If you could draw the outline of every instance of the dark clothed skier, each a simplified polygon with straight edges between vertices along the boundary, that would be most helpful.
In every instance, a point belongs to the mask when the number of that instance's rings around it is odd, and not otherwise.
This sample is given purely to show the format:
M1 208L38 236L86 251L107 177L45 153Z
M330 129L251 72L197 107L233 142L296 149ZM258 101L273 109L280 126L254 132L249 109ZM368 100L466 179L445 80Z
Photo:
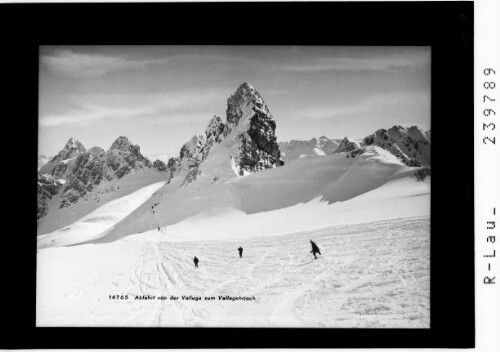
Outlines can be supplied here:
M320 249L319 248L316 244L316 243L311 240L310 241L310 242L312 246L312 248L311 252L314 256L316 260L317 258L316 253L320 254L321 255Z
M195 256L193 260L194 264L195 264L195 268L198 268L198 265L199 259Z
M238 249L239 255L241 259L242 257L243 247L242 249L241 245Z

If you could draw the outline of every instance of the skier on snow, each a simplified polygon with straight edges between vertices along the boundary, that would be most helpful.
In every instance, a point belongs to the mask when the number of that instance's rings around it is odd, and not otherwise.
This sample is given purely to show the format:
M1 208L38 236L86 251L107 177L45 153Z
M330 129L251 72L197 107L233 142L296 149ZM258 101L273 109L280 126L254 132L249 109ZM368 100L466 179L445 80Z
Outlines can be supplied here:
M241 245L238 249L239 255L241 259L242 257L243 247L242 249Z
M194 264L195 264L195 268L198 268L198 265L199 259L195 256L193 260Z
M312 246L311 254L312 252L316 260L317 259L318 259L316 255L316 253L320 254L321 255L320 249L319 248L316 244L316 243L311 240L310 241L310 242Z

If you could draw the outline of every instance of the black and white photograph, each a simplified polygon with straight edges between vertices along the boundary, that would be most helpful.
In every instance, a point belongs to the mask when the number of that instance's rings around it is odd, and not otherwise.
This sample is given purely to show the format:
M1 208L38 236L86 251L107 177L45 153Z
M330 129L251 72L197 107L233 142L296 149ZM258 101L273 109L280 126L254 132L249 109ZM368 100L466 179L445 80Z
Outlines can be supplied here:
M488 169L495 164L498 140L495 125L499 69L494 60L481 58L481 48L494 48L485 35L496 22L482 0L470 1L313 2L298 1L240 2L0 3L0 27L6 35L2 49L3 116L2 249L2 348L13 349L358 349L481 348L494 345L497 281L495 223L499 205L494 202L496 175Z
M431 327L430 291L431 273L431 46L253 45L40 45L39 50L36 296L36 327L180 327L426 329Z

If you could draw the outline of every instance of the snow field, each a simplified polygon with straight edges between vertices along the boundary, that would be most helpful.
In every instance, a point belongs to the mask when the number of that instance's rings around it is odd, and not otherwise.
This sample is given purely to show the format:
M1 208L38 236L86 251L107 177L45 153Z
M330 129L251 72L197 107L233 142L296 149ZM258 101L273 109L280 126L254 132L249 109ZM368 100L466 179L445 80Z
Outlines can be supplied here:
M107 233L98 239L99 243L111 242L132 234L145 232L161 226L173 227L171 233L182 238L229 238L236 232L241 236L284 233L345 223L356 223L401 217L424 216L429 214L430 177L424 182L418 182L410 176L415 170L404 166L395 156L380 148L375 147L356 159L348 158L343 154L334 154L293 160L283 166L265 170L243 177L215 181L203 172L195 182L181 188L175 181L161 188L158 195L134 210ZM154 216L151 212L150 203L159 203ZM416 195L424 195L424 199L415 199Z
M213 172L202 173L196 181L180 188L183 177L176 177L168 185L160 182L142 188L132 188L147 180L137 178L131 189L137 190L120 198L116 198L76 222L39 238L37 261L37 326L221 326L268 327L383 327L411 328L429 328L429 215L430 215L430 177L420 183L411 176L414 170L405 166L395 156L375 146L353 160L342 153L294 160L281 167L236 178L222 152L211 160L216 164L226 162L232 178L212 178ZM324 254L318 260L311 259L309 239L314 239ZM255 297L255 301L219 300L219 295ZM170 300L170 295L201 297L201 300ZM195 269L192 260L195 255L200 259L199 269ZM237 247L244 247L243 259L238 258ZM151 296L152 299L136 300L135 297ZM204 301L205 297L214 297L214 300Z
M176 326L305 327L428 328L430 321L429 307L430 277L429 217L389 220L249 239L217 241L165 242L166 234L156 231L130 236L113 243L42 249L38 253L37 298L37 326ZM181 295L202 297L202 301L182 300L133 300L140 295L162 296ZM218 301L218 295L243 296L254 296L256 301ZM323 255L316 261L310 253L310 238L318 244ZM129 300L109 300L109 295L128 294ZM195 255L200 259L199 269L195 269L192 260ZM243 259L239 259L237 249L240 245L244 248ZM203 301L204 296L214 296L217 300Z
M215 240L230 240L236 238L249 238L257 236L271 236L300 231L313 230L331 226L353 224L400 218L429 216L430 212L429 182L416 182L412 179L406 177L397 179L371 191L345 202L338 202L331 204L323 200L321 196L308 202L267 212L246 213L235 209L229 209L215 214L210 211L204 212L167 227L165 241L202 241L206 239Z

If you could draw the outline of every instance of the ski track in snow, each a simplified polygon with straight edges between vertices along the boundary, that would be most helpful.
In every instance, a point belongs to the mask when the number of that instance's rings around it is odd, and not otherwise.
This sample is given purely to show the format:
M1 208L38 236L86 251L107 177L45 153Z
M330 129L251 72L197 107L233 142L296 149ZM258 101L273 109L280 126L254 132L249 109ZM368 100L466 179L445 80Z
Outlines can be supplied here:
M305 327L424 328L430 325L430 221L428 217L381 221L355 225L334 227L291 234L227 241L167 242L132 236L110 244L88 245L44 249L39 252L39 279L50 285L56 282L57 289L45 291L39 282L37 301L37 326L246 326ZM87 270L80 270L69 262L67 258L81 254L90 259L95 250L109 251L110 255L100 262L84 263L75 259L75 265L91 265ZM140 295L162 296L181 295L201 297L202 301L182 300L134 300ZM218 301L218 295L243 296L255 296L256 301ZM310 251L310 238L320 246L322 254L315 261ZM108 295L128 294L129 300L111 300ZM192 260L195 255L200 259L199 268L195 269ZM243 258L238 258L237 247L244 247ZM216 296L214 301L203 301L204 296ZM67 269L60 269L59 263L66 263Z

